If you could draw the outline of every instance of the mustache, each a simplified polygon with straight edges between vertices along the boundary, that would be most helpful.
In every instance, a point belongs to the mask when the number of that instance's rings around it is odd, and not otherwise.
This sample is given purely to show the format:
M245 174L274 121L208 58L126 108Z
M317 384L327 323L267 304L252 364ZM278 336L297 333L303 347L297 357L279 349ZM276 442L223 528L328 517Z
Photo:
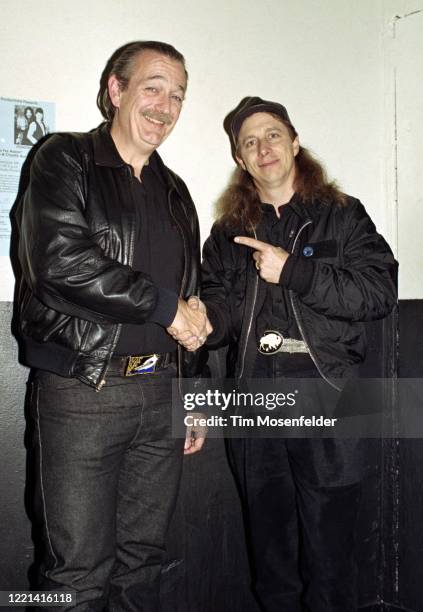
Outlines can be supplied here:
M173 122L172 118L168 113L152 111L145 111L143 114L144 116L154 120L159 121L167 125L169 125Z

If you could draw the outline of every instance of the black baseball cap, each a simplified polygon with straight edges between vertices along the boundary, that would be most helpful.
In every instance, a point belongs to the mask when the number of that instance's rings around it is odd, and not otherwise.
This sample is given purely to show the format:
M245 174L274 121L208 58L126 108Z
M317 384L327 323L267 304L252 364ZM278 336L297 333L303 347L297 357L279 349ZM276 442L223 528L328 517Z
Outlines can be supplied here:
M242 125L246 118L257 112L266 112L274 114L281 118L285 123L289 124L297 136L297 133L290 119L286 108L281 104L276 102L264 100L256 96L247 96L241 100L237 107L228 114L224 120L224 128L230 137L233 154L235 152L239 133Z

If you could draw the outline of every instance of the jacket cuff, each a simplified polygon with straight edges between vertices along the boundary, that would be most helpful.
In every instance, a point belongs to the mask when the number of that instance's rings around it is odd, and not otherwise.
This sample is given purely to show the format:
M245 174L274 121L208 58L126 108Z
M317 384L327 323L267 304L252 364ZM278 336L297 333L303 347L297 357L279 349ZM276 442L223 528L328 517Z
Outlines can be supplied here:
M213 347L218 344L224 339L225 335L225 325L224 318L219 309L217 305L213 303L209 303L206 301L205 303L207 311L207 315L210 322L213 328L213 332L207 337L205 344L208 347Z
M157 300L156 305L153 311L146 320L147 321L157 323L166 328L169 327L175 318L178 306L178 295L174 292L163 288L157 287Z
M312 260L301 257L290 255L284 265L280 276L279 283L284 288L289 289L300 295L304 295L308 292L312 285L315 268L315 264Z

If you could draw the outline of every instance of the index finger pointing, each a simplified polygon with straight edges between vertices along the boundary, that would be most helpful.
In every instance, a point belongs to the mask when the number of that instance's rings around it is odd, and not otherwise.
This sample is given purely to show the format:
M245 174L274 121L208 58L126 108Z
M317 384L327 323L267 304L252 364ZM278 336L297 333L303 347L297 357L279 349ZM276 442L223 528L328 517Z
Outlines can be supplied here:
M234 242L247 246L259 251L263 251L267 249L269 246L269 244L250 237L240 236L238 236L234 238Z

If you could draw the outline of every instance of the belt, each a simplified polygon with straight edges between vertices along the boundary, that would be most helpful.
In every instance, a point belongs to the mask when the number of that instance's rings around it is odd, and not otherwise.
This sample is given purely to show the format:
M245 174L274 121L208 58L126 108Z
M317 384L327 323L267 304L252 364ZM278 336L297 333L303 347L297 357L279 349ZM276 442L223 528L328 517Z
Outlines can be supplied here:
M113 356L109 364L107 372L109 375L132 376L142 374L149 374L154 373L167 367L169 364L177 362L177 351L160 354L156 354L120 356Z
M266 330L260 339L258 350L262 355L273 355L277 353L310 353L307 345L304 341L291 338L286 338L279 332L275 330Z

